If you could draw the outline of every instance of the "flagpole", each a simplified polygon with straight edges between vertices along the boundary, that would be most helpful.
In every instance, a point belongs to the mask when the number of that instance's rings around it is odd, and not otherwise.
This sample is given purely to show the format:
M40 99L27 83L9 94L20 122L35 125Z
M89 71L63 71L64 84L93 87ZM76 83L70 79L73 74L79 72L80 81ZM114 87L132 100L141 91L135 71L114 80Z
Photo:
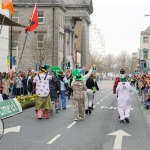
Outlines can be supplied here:
M16 71L17 72L22 58L23 53L25 48L26 42L28 36L28 32L27 30L25 40L23 46L22 53L21 51L20 59L18 58L19 61L18 64Z
M0 32L0 36L1 34L1 33L3 26L5 18L5 15L4 15L1 27Z

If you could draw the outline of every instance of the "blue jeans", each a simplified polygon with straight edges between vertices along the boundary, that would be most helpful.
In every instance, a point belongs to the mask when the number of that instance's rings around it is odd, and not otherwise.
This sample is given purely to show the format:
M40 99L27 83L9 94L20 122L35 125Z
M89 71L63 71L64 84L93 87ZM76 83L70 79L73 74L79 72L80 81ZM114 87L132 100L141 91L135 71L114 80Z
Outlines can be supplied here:
M66 91L60 91L60 95L59 99L60 109L62 109L66 108Z

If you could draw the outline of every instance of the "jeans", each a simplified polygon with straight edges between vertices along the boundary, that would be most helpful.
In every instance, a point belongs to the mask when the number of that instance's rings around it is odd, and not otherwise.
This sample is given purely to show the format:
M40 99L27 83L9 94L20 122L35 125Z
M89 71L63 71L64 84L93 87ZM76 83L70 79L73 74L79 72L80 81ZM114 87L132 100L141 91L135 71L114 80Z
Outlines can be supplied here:
M65 109L66 107L66 91L60 91L60 95L59 99L60 109Z

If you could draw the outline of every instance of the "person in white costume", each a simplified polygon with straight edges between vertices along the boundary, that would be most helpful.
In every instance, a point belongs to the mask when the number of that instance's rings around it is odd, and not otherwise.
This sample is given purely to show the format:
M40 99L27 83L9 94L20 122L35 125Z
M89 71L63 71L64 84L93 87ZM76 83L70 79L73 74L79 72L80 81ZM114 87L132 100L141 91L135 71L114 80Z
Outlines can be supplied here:
M117 87L116 92L116 93L118 96L117 101L118 99L118 109L120 121L120 123L124 123L125 120L128 124L129 123L129 119L131 107L131 103L130 92L132 92L132 89L129 82L127 82L126 76L125 76L121 78L121 83L120 81Z

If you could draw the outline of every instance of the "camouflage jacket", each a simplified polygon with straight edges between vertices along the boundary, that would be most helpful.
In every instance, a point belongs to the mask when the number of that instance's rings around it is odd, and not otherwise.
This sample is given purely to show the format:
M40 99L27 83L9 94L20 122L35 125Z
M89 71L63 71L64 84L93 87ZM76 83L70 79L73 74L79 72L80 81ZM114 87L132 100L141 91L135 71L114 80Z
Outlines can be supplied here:
M72 84L73 94L73 100L79 100L84 99L85 95L84 97L84 91L88 90L87 89L83 81L74 81L73 86Z

